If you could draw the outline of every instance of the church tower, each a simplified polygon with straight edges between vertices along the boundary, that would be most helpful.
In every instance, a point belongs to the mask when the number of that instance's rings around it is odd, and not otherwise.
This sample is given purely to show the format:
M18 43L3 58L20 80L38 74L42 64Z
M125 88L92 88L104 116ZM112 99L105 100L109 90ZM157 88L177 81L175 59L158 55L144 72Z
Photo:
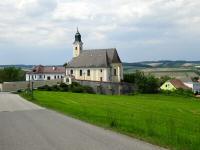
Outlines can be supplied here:
M83 44L81 40L81 35L78 30L78 27L77 29L77 33L75 35L75 40L73 44L73 57L78 57L82 51L83 49Z

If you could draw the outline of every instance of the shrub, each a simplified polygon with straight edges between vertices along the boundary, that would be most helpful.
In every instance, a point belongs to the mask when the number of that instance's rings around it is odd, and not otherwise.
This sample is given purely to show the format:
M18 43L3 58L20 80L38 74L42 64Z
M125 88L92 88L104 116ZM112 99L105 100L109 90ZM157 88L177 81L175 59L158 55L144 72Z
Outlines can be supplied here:
M47 85L39 87L38 86L38 90L43 91L58 91L65 92L70 91L76 93L88 93L92 94L95 93L91 87L89 86L83 86L76 82L73 82L72 84L68 86L67 84L63 83L62 83L59 85L54 85L51 87Z
M81 85L80 84L76 82L71 82L73 83L69 86L74 87L80 87Z
M84 91L83 87L79 86L75 87L71 87L70 90L71 88L71 92L78 93L83 93Z
M194 92L193 94L192 90L176 89L178 90L170 91L165 91L163 90L160 92L166 95L172 95L183 96L190 97L194 96Z
M62 88L68 87L68 85L64 83L61 83L60 86Z
M92 87L88 86L83 86L83 89L85 93L94 94L95 93Z
M43 85L45 86L38 87L38 90L43 91L51 91L51 87L47 85Z
M68 85L64 83L61 83L59 86L61 91L63 92L67 92L69 89Z
M52 91L59 91L60 89L58 85L54 85L51 87Z

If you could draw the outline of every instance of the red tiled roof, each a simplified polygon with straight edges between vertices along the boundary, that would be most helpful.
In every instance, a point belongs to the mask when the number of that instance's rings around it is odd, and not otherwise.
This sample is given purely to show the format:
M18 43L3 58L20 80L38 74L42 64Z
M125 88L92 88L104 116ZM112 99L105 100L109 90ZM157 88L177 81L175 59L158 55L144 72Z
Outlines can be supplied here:
M173 79L169 81L176 89L191 89L189 87L184 84L181 80L177 79Z
M52 66L46 66L38 65L40 66L36 66L29 72L27 73L30 74L44 74L45 73L50 74L53 73L51 74L58 73L65 73L65 67L58 67L54 66L56 67Z

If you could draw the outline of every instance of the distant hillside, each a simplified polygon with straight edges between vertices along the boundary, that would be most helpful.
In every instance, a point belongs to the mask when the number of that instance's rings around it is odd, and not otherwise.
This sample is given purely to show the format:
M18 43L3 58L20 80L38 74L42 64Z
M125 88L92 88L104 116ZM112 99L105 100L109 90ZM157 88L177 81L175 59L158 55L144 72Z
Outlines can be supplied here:
M10 67L14 67L24 69L29 69L33 67L35 65L25 65L21 64L23 65L20 64L18 65L0 65L0 68Z
M195 67L200 66L200 61L172 61L166 60L162 60L160 61L145 61L134 63L124 63L125 68L128 67L137 67L152 68L172 68L187 67Z

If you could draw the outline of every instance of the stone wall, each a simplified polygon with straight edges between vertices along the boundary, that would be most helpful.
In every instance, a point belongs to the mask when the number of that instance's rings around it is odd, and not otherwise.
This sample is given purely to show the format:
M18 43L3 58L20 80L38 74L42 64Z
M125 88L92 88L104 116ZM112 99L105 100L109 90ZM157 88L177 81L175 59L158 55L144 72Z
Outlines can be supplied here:
M2 84L0 84L0 91L3 92L14 92L20 90L24 90L30 87L31 85L32 87L32 82L26 81L23 81L19 82L5 82ZM33 81L33 88L37 88L41 86L48 85L50 86L55 85L62 82L62 81L60 78L59 80L55 80L41 81Z
M76 82L80 83L82 85L86 85L92 87L95 92L95 93L102 94L115 95L128 94L132 93L135 89L135 88L132 84L121 82L122 83L114 82L104 82L92 81L76 80Z

